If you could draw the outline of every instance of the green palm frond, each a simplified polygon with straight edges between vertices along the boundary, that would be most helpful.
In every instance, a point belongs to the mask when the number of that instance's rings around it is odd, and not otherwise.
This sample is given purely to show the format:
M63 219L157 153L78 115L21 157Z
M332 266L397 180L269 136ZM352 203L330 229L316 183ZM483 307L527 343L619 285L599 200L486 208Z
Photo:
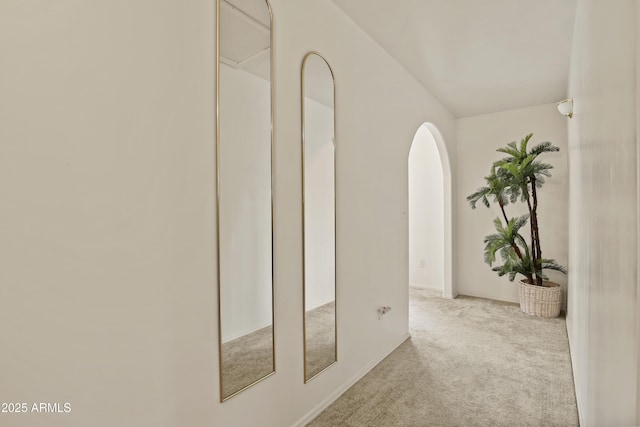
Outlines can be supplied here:
M494 203L498 203L502 206L508 204L509 202L506 192L506 185L505 180L496 176L496 171L493 166L489 175L484 177L486 185L477 189L477 190L466 198L472 209L475 209L478 202L480 202L488 208L490 207L490 203L489 198L492 198Z
M539 261L539 266L540 270L552 270L561 272L565 274L567 274L567 269L564 267L558 264L555 260L551 259L542 259L540 260Z
M505 263L507 259L519 259L517 255L514 246L521 251L528 253L529 250L524 239L519 233L520 229L527 223L528 215L524 215L518 218L511 218L505 227L497 216L494 221L494 226L497 233L486 236L484 240L485 245L484 258L485 262L491 266L495 261L498 252Z
M513 142L508 143L506 148L500 148L496 150L496 151L504 153L509 155L510 157L506 159L515 158L516 158L520 155L520 151L517 147L515 141L511 141Z
M480 187L477 191L473 193L466 198L470 205L472 209L475 209L478 201L481 201L487 208L490 207L489 200L487 199L487 195L490 194L490 187Z
M541 259L541 247L539 241L539 227L537 211L537 192L551 175L552 165L537 160L542 153L556 152L560 149L547 140L528 149L533 134L529 133L518 142L512 141L496 150L506 156L492 164L491 171L485 178L485 185L466 198L474 209L479 201L489 208L491 201L499 204L504 220L504 225L499 217L494 220L495 233L485 237L484 261L501 276L506 276L512 281L520 273L533 283L540 283L540 278L546 278L542 270L554 270L566 273L566 269L550 259ZM509 203L514 204L519 201L526 203L529 210L529 215L509 219L504 208ZM531 237L530 245L519 232L529 221L532 217ZM503 265L494 265L499 255Z
M548 152L558 152L559 148L555 146L550 142L549 141L545 141L543 142L538 144L532 148L530 152L533 154L537 155Z

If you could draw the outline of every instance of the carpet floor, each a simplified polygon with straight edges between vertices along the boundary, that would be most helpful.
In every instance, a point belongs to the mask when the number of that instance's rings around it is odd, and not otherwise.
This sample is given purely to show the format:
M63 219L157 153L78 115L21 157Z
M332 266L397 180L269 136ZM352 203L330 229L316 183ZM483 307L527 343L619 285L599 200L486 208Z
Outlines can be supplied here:
M521 312L518 305L462 296L452 300L440 298L434 291L410 288L410 339L406 341L310 423L311 427L364 426L578 426L578 420L568 343L564 318L544 319L529 316Z
M306 361L307 379L312 377L331 365L336 360L335 331L335 301L305 312L306 340Z
M222 344L222 396L225 398L239 391L272 372L274 367L273 356L272 325Z
M272 327L268 326L228 342L222 343L222 393L225 398L241 390L267 375L273 371L273 352ZM306 312L306 349L307 377L310 378L323 370L334 362L336 357L335 338L335 302L331 302Z

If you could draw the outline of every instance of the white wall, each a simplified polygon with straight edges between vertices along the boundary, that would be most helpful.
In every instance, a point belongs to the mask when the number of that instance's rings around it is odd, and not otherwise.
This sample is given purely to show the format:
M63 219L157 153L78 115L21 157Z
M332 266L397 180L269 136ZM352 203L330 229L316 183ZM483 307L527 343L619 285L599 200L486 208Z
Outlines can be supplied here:
M636 155L636 170L637 222L637 239L636 244L637 260L636 265L640 266L640 159L638 159L640 152L640 137L637 130L640 129L640 7L636 7L636 95ZM640 387L640 348L637 348L637 362L636 366L637 372L636 385L636 422L640 421L640 390L637 389ZM636 293L636 307L640 307L640 271L636 270L636 280L637 284ZM636 342L640 344L640 316L636 315Z
M443 170L435 139L426 127L422 126L417 131L410 150L409 160L409 285L418 287L429 288L443 291L444 286L444 181Z
M637 2L630 0L603 3L595 0L579 0L577 12L568 95L574 98L574 117L569 123L570 165L570 265L567 322L581 426L637 425L638 349L637 331L638 287L637 122L637 93L636 46L638 21L636 12Z
M2 424L62 426L289 426L321 407L405 339L408 328L408 291L407 156L416 128L427 120L438 126L455 157L455 120L445 109L345 15L327 0L274 0L275 110L275 308L276 374L225 403L219 403L215 227L215 3L211 0L86 1L8 0L0 2L0 117L0 200L4 201L0 214L0 340L0 401L67 401L73 404L72 414L0 415ZM337 206L338 363L307 385L303 384L301 216L300 67L304 53L313 49L325 54L336 74ZM383 303L394 309L379 321L375 309Z
M427 120L438 126L448 144L455 141L455 122L450 114L377 44L329 1L305 0L273 0L276 66L276 242L276 335L277 375L237 397L244 403L220 407L221 421L241 425L253 425L258 419L262 425L284 426L292 424L346 387L405 338L408 328L408 287L407 158L415 130ZM336 94L336 151L337 305L338 363L308 384L303 385L302 332L301 285L300 125L300 70L302 59L309 50L316 50L326 57L335 74ZM394 309L383 321L378 320L376 309L381 305L391 305ZM257 408L248 414L244 405Z
M221 293L222 335L223 343L272 324L272 272L271 173L271 158L270 89L268 81L247 72L221 64L220 68L222 85L220 105L221 166L220 171L220 267Z
M495 150L514 140L518 142L529 133L534 134L529 146L549 140L561 149L558 153L545 153L539 159L553 165L552 176L546 183L539 194L539 206L538 210L542 253L544 257L552 258L567 267L568 257L568 159L566 119L558 113L554 103L472 117L457 120L458 143L458 256L460 265L458 290L462 294L515 302L519 302L517 282L510 283L506 277L498 277L483 260L484 237L495 232L492 220L501 215L497 205L488 209L480 203L472 211L465 198L485 184L483 177L489 175L491 164L505 156ZM550 279L560 284L566 289L567 277L559 272L547 271ZM508 205L506 214L510 217L526 213L526 207L514 208ZM523 234L530 243L530 233L527 227Z
M335 213L334 144L333 140L334 130L334 110L309 98L305 97L305 157L304 162L305 186L305 310L309 310L335 300ZM306 80L307 84L311 84L310 80Z

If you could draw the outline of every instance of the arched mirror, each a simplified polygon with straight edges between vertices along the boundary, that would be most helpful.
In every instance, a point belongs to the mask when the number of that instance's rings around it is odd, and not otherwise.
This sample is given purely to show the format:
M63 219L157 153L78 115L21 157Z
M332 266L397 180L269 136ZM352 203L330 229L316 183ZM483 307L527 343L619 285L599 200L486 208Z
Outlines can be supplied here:
M335 147L334 128L335 116L334 99L335 91L333 73L327 61L318 52L311 52L304 57L302 65L302 102L303 240L303 259L304 281L303 287L304 333L304 378L306 383L337 361L336 318L336 267L335 174Z
M267 0L217 0L217 201L220 395L223 402L275 372L273 321L272 187L272 111L273 99L271 10Z

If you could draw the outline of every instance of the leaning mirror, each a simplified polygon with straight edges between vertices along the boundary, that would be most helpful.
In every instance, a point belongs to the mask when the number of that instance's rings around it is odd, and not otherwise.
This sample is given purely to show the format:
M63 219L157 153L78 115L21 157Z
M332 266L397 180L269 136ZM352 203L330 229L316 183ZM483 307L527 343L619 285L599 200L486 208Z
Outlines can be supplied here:
M305 383L326 369L337 361L336 328L336 302L335 195L334 82L332 70L326 60L319 53L311 52L304 57L302 67L302 113L303 251L304 282L303 286L304 332L304 373Z
M272 189L272 45L270 5L267 0L217 0L217 205L220 392L222 402L235 395L275 372L273 324Z

